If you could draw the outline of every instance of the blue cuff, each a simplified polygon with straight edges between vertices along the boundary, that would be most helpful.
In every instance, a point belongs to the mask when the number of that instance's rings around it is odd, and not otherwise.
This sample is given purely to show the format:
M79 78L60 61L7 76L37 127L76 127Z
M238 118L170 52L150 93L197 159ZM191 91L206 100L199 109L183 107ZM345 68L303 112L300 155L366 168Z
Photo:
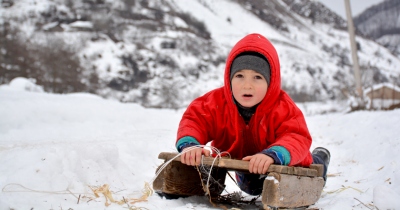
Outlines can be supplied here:
M287 149L281 146L273 146L272 148L266 149L261 152L262 153L269 156L274 159L274 164L283 165L289 165L290 161L290 154Z
M181 152L184 148L197 145L200 145L200 143L194 138L190 136L186 136L181 138L177 141L176 145L176 149L177 147L178 152Z

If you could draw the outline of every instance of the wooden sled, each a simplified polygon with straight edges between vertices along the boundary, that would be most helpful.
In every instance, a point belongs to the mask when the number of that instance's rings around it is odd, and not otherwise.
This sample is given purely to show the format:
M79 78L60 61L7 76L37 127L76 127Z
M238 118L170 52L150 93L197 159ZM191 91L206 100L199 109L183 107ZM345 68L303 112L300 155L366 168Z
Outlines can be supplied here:
M276 165L271 165L268 170L263 186L261 198L264 209L293 208L307 207L317 202L322 192L324 186L323 173L323 165L319 164L312 164L309 168L297 167L292 167ZM213 181L209 188L209 192L203 188L204 184L201 180L201 174L195 167L182 164L180 161L180 155L167 165L153 183L153 188L157 193L173 197L198 195L202 196L206 194L213 196L221 194L224 189L225 178L227 171L241 171L248 172L248 161L236 160L225 158L216 159L209 157L203 157L202 163L209 166L213 165L213 169L211 174ZM161 152L158 157L166 162L175 157L179 153L173 153Z

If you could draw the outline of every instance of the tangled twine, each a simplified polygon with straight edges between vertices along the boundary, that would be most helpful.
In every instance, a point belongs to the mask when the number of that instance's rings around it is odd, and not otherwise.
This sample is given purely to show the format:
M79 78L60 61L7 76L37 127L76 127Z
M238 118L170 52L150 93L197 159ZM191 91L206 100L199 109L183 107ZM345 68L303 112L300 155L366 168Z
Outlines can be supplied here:
M103 194L106 200L105 202L105 206L109 206L111 203L115 203L120 205L127 204L129 209L130 210L139 210L146 209L148 208L140 207L132 207L128 204L136 204L134 203L140 202L147 201L147 198L152 195L153 191L147 182L146 184L145 182L145 187L142 191L143 195L140 198L136 199L135 198L125 199L123 196L123 199L118 201L114 200L114 199L110 190L108 184L104 184L102 187L96 188L91 188L96 198L100 198L99 194Z

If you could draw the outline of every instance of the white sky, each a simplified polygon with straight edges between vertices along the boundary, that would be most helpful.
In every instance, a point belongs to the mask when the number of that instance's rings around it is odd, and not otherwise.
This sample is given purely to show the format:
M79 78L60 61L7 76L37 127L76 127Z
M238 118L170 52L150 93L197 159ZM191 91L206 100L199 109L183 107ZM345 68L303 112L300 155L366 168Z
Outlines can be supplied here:
M384 1L385 0L350 0L352 13L353 17L359 14L369 7L373 5L375 5ZM344 18L346 18L345 8L344 3L345 0L334 0L336 1L330 0L319 0L319 1L332 10Z

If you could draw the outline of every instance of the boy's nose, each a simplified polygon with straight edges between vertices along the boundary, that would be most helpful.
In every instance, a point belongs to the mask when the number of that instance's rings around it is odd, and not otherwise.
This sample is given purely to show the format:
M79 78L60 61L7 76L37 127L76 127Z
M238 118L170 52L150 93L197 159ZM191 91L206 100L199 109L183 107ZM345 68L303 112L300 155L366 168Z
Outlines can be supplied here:
M251 83L247 81L245 81L243 87L245 89L251 89L252 87Z

